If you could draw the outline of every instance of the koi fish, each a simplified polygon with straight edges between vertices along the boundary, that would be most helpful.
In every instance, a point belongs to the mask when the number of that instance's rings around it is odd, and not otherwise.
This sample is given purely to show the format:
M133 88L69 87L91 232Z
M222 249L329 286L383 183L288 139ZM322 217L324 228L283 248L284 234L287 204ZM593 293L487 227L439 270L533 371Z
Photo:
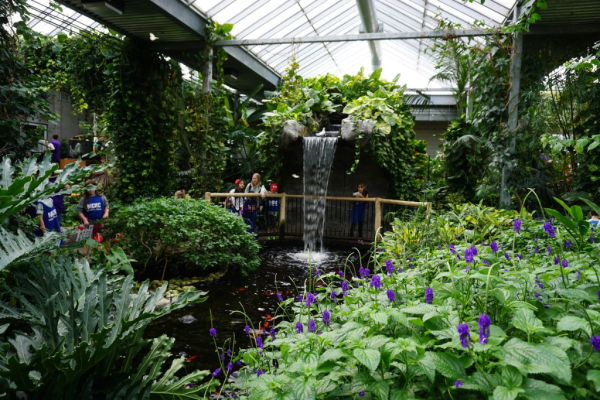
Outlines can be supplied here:
M192 356L186 359L185 362L188 363L186 362L190 362L192 361L198 357L199 356L196 355Z

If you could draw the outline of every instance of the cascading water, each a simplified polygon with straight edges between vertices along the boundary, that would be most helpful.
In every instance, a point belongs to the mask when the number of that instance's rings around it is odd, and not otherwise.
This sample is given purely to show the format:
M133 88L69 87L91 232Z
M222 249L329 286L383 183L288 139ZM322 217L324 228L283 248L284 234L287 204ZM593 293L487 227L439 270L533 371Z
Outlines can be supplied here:
M327 188L337 142L337 137L305 137L303 140L303 147L304 165L303 169L304 181L304 231L303 235L305 251L312 253L323 251L323 234L325 223L325 216Z

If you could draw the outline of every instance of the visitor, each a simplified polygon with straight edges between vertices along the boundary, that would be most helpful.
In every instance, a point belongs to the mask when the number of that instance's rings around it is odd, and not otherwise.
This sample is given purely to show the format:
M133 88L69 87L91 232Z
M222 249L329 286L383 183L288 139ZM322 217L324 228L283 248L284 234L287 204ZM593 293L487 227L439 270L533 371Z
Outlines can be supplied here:
M350 236L353 237L354 235L354 229L358 223L358 238L362 237L363 233L363 227L365 211L366 206L365 202L358 202L353 205L351 223ZM357 198L368 198L368 193L364 182L360 182L357 187L357 191L352 195Z
M244 197L229 197L225 198L224 207L228 209L230 212L240 214L238 215L243 215L244 203ZM235 182L235 187L228 193L245 193L245 182L238 178Z
M174 197L176 199L184 199L186 198L186 194L184 189L182 189L175 192Z
M39 218L39 229L35 232L37 236L41 237L47 232L51 231L60 233L61 231L60 224L57 211L54 205L52 198L47 198L39 201L36 208L37 214ZM61 240L58 245L62 244Z
M275 236L272 237L268 235L271 233L276 234L279 223L280 202L281 202L280 198L276 197L270 197L267 201L267 229L268 239L275 239ZM277 194L278 190L278 184L274 183L270 185L270 190L269 194Z
M245 193L259 193L262 195L259 197L249 197L246 204L246 217L249 223L252 232L257 233L256 217L258 212L260 211L261 203L262 199L264 199L266 195L266 191L265 187L261 183L261 178L259 173L253 174L251 182L247 185L245 189Z
M103 219L107 219L109 215L109 203L105 196L96 189L89 189L91 190L86 190L84 195L77 205L77 212L83 223L86 229L91 224L93 225L92 236L93 237L101 231L103 225L99 221ZM93 182L88 182L86 186L94 186Z
M52 155L51 159L52 163L60 163L60 156L61 144L58 140L59 137L58 134L53 134L53 139L51 143L54 149L52 151Z
M62 223L62 218L64 210L64 195L60 194L61 195L58 194L51 197L54 203L54 206L57 212L59 223ZM56 193L60 192L63 189L70 189L70 185L66 185L62 188L58 188L55 192ZM56 176L54 176L50 178L50 182L53 183L56 181Z
M597 227L599 222L600 222L600 218L598 214L595 210L590 210L590 214L591 218L588 221L593 228Z

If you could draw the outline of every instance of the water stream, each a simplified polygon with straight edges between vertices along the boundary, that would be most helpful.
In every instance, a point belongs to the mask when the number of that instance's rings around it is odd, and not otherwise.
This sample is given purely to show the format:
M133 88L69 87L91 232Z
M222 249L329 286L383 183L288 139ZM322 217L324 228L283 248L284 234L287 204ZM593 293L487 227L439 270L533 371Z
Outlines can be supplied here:
M328 183L337 143L337 137L305 137L303 140L303 150L304 164L303 168L304 192L304 230L303 235L305 251L312 253L323 252L323 234L325 223L326 198Z

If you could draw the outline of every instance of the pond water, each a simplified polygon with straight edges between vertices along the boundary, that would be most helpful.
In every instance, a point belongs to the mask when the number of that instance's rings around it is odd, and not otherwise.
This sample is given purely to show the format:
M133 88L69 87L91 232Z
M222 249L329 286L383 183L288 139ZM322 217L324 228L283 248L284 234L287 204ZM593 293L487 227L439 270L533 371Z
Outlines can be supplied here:
M231 272L217 281L197 288L208 292L208 298L205 302L186 307L158 320L147 328L146 337L152 338L165 334L176 339L172 353L190 358L187 370L200 369L214 370L220 365L213 340L209 335L212 313L212 326L217 330L218 336L216 341L219 346L235 336L235 353L240 348L246 348L250 346L249 338L243 333L247 322L244 315L235 312L244 309L256 328L260 322L263 326L270 315L274 317L278 302L276 294L278 290L286 298L297 296L302 290L304 283L317 268L324 273L341 269L348 262L358 266L359 256L350 244L342 248L329 248L326 252L313 254L310 261L302 246L284 245L270 245L261 250L262 265L254 272L245 277Z

